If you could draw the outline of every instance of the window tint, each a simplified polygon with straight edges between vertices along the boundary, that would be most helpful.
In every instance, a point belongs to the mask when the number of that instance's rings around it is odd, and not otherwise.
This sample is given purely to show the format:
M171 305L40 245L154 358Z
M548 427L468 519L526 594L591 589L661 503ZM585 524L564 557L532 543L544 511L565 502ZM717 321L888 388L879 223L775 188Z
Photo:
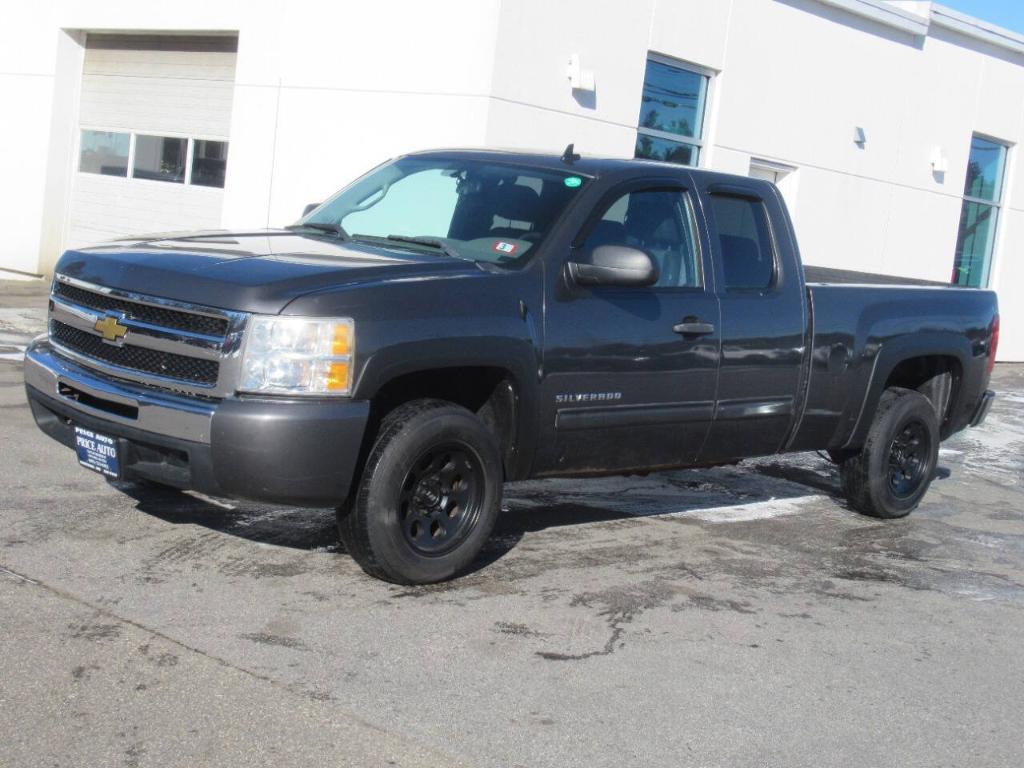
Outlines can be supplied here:
M763 289L770 286L775 274L773 250L767 216L764 206L760 201L722 195L712 195L710 199L723 261L725 288L730 289Z
M134 178L180 183L184 183L188 139L139 135L136 138L133 171Z
M90 130L82 130L81 135L80 158L79 171L89 173L126 177L127 171L130 141L130 134Z
M583 248L588 253L597 246L613 244L624 245L644 250L653 258L659 269L659 278L655 287L699 287L701 283L691 214L685 194L677 190L642 190L624 194L611 205L588 236Z

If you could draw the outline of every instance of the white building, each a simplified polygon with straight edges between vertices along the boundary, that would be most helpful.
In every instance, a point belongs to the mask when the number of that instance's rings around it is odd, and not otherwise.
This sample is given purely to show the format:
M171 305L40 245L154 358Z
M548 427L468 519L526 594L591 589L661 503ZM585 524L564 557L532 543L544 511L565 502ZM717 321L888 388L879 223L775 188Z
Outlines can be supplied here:
M562 150L570 141L583 153L619 156L656 152L705 167L775 179L792 208L806 263L944 281L959 280L1000 290L1003 333L999 358L1024 361L1024 306L1012 294L1024 281L1024 171L1016 149L1024 140L1024 37L928 2L868 0L382 0L370 3L345 0L179 0L173 4L127 0L51 0L12 5L0 30L0 164L7 178L0 195L0 269L45 274L63 249L123 234L196 228L281 226L364 170L395 154L435 146L491 146Z

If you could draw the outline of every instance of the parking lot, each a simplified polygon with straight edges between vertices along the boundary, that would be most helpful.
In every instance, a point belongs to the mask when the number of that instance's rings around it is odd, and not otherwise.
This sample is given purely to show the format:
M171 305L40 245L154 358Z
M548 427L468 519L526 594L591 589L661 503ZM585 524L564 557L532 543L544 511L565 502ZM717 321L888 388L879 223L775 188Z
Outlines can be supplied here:
M455 582L429 587L398 587L367 579L337 544L333 512L230 502L125 483L114 485L76 465L74 455L36 430L22 392L20 349L43 325L45 294L38 284L0 283L0 718L0 766L392 765L407 766L1019 766L1024 754L1024 366L999 365L993 383L1000 396L987 423L942 445L939 477L922 507L905 521L883 522L856 515L839 499L837 473L816 453L765 459L731 467L624 478L535 481L508 485L499 529L472 573Z

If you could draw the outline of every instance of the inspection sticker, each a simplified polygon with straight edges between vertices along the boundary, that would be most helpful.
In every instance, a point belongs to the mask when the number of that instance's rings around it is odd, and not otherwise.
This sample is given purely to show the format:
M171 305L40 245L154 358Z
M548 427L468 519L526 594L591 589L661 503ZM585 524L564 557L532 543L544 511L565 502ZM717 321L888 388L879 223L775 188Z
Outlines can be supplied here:
M491 248L496 252L508 255L514 254L517 249L516 244L504 241L496 241Z

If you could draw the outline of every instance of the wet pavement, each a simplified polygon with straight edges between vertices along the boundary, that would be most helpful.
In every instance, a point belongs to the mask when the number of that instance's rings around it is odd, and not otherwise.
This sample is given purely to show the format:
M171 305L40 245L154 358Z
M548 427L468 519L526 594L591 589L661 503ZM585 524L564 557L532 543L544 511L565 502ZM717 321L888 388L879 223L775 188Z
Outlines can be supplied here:
M77 466L72 453L37 433L23 398L18 347L42 326L42 293L0 286L0 296L0 471L0 766L271 764L538 766L1018 766L1024 749L1024 366L998 366L994 384L1000 396L987 423L942 445L942 472L922 507L906 520L882 523L846 509L831 465L813 453L771 458L730 467L624 478L534 481L507 485L500 527L471 574L453 583L421 588L395 587L367 579L337 545L332 510L304 510L211 499L128 484L115 486Z

